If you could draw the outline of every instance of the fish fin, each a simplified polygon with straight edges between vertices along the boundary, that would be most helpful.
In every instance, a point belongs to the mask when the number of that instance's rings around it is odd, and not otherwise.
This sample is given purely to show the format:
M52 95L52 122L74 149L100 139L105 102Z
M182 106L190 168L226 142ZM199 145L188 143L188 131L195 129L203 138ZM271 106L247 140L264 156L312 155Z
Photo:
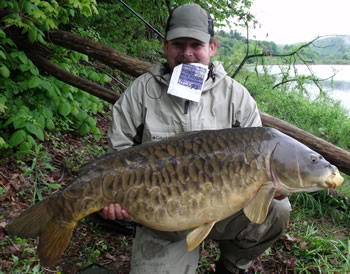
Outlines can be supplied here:
M27 209L14 219L10 224L6 226L5 230L11 235L16 235L20 237L29 238L37 237L45 230L48 223L51 220L52 216L48 208L48 200L44 200L40 202Z
M262 186L257 193L249 202L244 208L243 210L245 214L250 221L254 223L262 224L265 220L268 213L269 207L273 198L274 198L275 192L276 191L274 186L272 182L268 182L263 185Z
M39 236L39 250L38 250L40 261L43 266L48 266L54 264L60 257L67 246L76 223L62 225L64 224L54 217L52 211L50 211L50 202L53 199L46 199L38 203L27 209L17 217L4 229L11 235L15 235L26 238L31 238Z
M64 225L56 219L52 219L49 223L46 229L42 234L39 239L38 253L39 255L41 265L46 266L50 266L56 263L61 256L68 245L74 228L76 226L76 222L67 225L67 224Z
M190 251L191 251L197 247L208 235L212 229L216 222L217 221L213 221L213 222L208 223L196 228L187 235L187 250Z

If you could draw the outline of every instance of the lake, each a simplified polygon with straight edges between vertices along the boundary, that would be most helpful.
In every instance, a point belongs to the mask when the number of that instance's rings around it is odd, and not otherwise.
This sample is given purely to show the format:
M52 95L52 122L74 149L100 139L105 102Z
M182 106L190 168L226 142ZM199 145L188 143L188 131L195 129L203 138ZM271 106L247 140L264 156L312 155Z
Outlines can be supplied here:
M323 87L328 91L328 93L332 98L340 100L345 107L350 111L350 65L310 65L309 68L304 65L296 65L295 67L299 74L310 75L310 70L318 77L321 79L326 79L330 77L335 73L336 73L333 79L333 88L330 79L322 82ZM281 69L276 65L272 66L269 66L271 73L278 73ZM318 88L313 83L310 87L310 93L318 93Z

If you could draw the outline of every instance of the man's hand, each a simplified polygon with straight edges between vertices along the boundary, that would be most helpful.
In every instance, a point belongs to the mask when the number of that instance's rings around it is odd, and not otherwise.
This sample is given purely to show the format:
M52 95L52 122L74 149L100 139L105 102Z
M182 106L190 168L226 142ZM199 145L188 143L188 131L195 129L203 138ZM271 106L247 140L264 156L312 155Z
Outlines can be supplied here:
M124 219L128 219L130 218L128 213L127 210L121 207L120 204L111 204L103 208L102 213L102 217L106 219L112 220L116 220L116 219L120 220Z

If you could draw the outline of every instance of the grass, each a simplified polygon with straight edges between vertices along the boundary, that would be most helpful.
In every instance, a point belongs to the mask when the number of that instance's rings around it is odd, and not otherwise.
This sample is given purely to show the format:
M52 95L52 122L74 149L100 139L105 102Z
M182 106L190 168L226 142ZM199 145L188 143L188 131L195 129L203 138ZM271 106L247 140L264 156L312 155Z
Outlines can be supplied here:
M349 229L350 221L350 212L349 203L346 207L338 206L339 203L334 204L338 199L336 195L327 195L326 190L315 194L301 193L290 196L293 209L290 223L287 233L292 239L289 249L284 248L280 251L288 255L296 257L295 271L299 273L345 273L350 272L350 233Z
M294 240L292 247L289 251L284 251L296 257L296 262L295 270L301 273L346 273L350 271L350 233L348 229L349 223L337 224L328 219L325 213L321 219L319 215L319 208L315 211L312 209L306 209L302 206L298 206L294 204L294 209L291 218L291 223L288 229L288 233Z

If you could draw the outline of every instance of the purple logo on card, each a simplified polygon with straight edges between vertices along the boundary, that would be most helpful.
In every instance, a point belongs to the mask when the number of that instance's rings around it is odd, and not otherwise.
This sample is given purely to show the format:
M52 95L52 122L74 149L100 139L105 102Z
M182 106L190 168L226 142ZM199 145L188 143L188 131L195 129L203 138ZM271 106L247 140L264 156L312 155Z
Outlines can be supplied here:
M189 64L183 64L181 72L179 77L178 84L194 89L201 90L205 75L206 75L206 70L205 68Z

